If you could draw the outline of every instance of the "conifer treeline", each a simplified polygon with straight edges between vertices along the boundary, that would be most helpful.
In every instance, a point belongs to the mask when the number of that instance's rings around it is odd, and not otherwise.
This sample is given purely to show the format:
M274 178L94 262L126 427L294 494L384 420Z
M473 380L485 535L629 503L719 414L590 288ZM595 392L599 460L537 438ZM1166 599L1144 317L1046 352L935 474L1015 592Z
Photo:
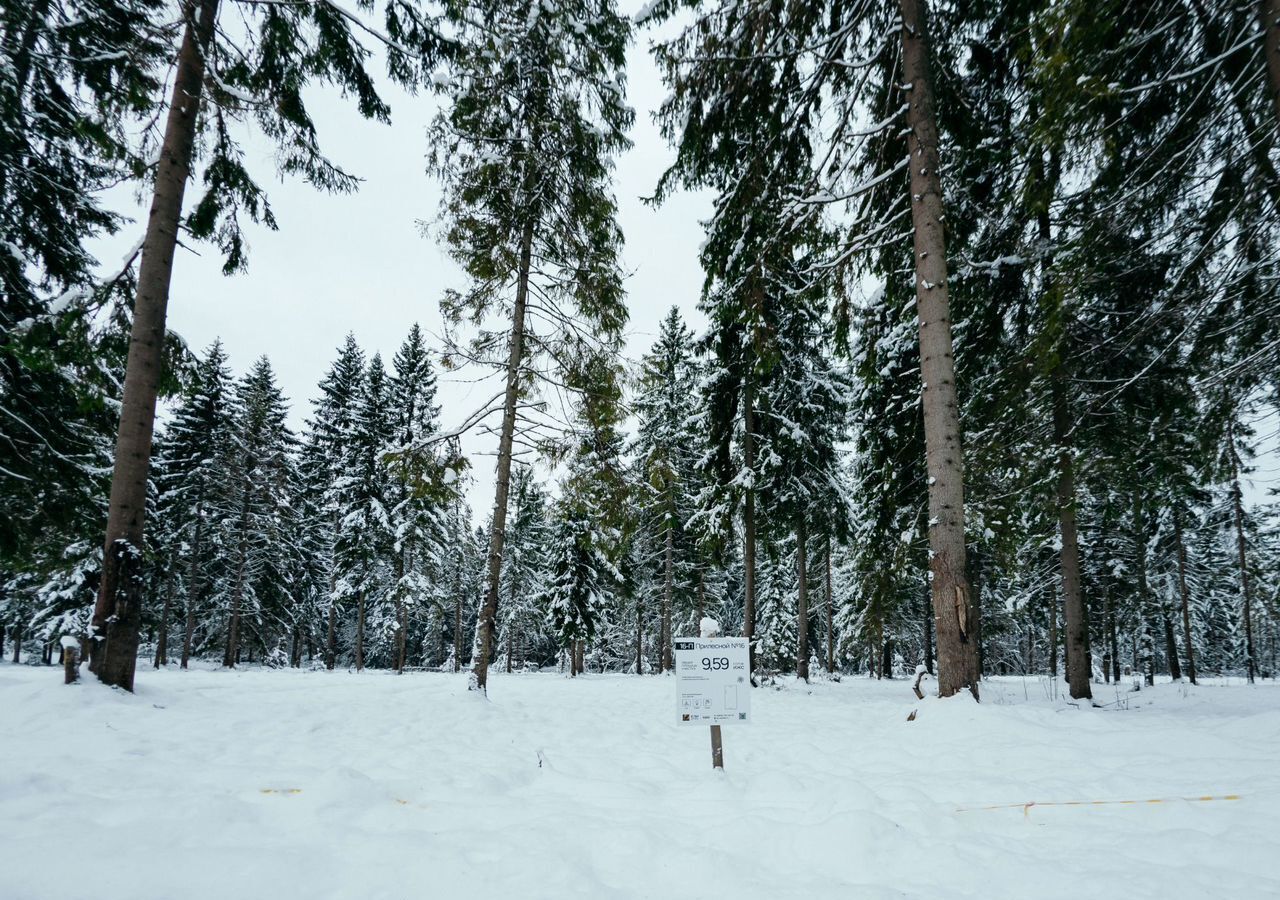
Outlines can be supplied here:
M757 666L762 673L865 672L892 677L931 661L928 596L918 522L899 534L871 516L889 482L858 480L863 427L852 429L850 365L832 359L818 329L778 331L795 341L757 381L759 471L748 486L742 468L721 479L714 399L722 373L708 341L699 342L673 308L629 380L602 360L582 395L551 486L528 464L515 464L492 661L502 671L559 665L567 671L656 672L671 668L671 640L711 614L735 632L744 629L742 519L734 496L752 487L758 494ZM465 468L454 438L441 432L432 354L415 325L388 367L348 337L322 381L302 435L287 427L288 408L265 357L236 379L218 342L192 366L157 441L150 504L154 525L145 556L144 652L155 665L186 666L189 660L245 665L458 669L472 662L486 571L487 522L477 527L465 497ZM1143 513L1110 494L1106 520L1082 539L1092 643L1099 669L1115 654L1137 671L1195 666L1200 673L1244 673L1247 669L1231 480L1199 486L1195 505L1155 512L1146 539L1130 531ZM984 674L1045 672L1062 660L1061 598L1052 525L1042 492L1006 498L1016 530L986 526L985 541L1008 541L1009 568L980 568ZM61 554L36 556L7 578L3 618L13 651L51 655L59 635L85 635L101 562L101 549L84 540ZM1244 520L1248 563L1260 585L1270 582L1280 562L1264 509ZM1260 672L1272 672L1277 633L1273 606L1263 593L1254 626Z
M474 664L481 688L490 662L651 671L670 666L671 639L707 612L750 638L757 671L808 674L814 666L889 674L943 658L951 694L981 673L1066 671L1073 696L1087 696L1091 675L1276 671L1280 555L1273 508L1245 501L1252 452L1273 447L1280 363L1280 141L1280 25L1273 0L999 2L663 0L645 7L641 23L675 19L653 49L670 91L657 116L677 155L655 196L687 186L716 195L702 250L704 333L694 336L674 312L630 375L618 355L627 315L611 166L627 145L624 51L633 28L610 2L382 2L383 26L329 4L182 3L178 20L160 0L52 0L0 12L0 280L0 621L11 646L51 649L58 634L96 635L106 681L131 686L135 616L155 657L390 667ZM348 341L324 381L307 429L296 436L266 360L234 379L217 344L194 363L162 325L177 234L216 242L230 271L245 265L240 217L275 223L227 123L253 121L279 146L280 169L335 191L356 183L322 154L301 92L310 77L339 83L369 118L389 116L366 69L367 41L381 43L393 80L429 87L442 101L429 135L430 172L445 183L445 240L471 281L441 305L451 325L511 323L440 351L503 370L497 499L491 516L472 523L457 444L440 431L430 353L415 328L389 367ZM86 241L120 223L95 197L124 179L152 180L154 209L138 272L95 282ZM161 71L178 59L166 126L136 146L132 126L165 117ZM151 445L154 395L171 395L177 412ZM179 223L189 172L200 171L204 194ZM235 31L213 27L221 9L244 14ZM569 428L538 403L563 396ZM528 466L529 450L548 451L553 468Z

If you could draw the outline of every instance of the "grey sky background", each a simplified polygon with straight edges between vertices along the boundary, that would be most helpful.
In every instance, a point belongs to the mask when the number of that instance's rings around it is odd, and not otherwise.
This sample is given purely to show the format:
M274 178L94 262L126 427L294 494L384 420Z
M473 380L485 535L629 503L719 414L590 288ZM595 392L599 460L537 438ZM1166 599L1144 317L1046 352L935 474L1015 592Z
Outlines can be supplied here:
M301 431L322 378L349 330L369 356L380 351L387 366L414 321L421 325L434 349L440 348L441 320L437 303L446 287L463 288L465 279L433 235L423 238L417 223L436 218L442 193L426 170L426 128L438 106L429 95L411 96L383 79L382 90L392 109L391 126L364 121L334 90L317 89L307 94L324 149L334 161L366 180L357 194L323 195L297 179L279 180L269 147L250 136L244 144L252 172L267 191L280 230L248 225L249 265L247 273L223 277L217 248L201 244L178 252L169 309L169 325L199 352L220 336L237 376L265 353L291 406L291 426ZM667 93L647 48L654 30L640 29L628 54L628 101L637 110L632 149L618 160L615 187L626 245L624 250L630 315L626 352L633 359L647 351L667 310L677 304L695 330L704 324L695 306L703 278L697 253L704 236L700 221L710 214L710 197L680 193L657 210L643 203L673 157L650 117ZM443 427L455 427L501 388L487 370L438 371ZM481 521L492 505L495 438L473 431L462 443L472 462L470 499ZM141 234L147 208L122 191L113 204L137 221L97 247L105 271L116 271ZM186 192L189 205L200 195L195 183ZM642 3L623 2L624 11L634 13Z

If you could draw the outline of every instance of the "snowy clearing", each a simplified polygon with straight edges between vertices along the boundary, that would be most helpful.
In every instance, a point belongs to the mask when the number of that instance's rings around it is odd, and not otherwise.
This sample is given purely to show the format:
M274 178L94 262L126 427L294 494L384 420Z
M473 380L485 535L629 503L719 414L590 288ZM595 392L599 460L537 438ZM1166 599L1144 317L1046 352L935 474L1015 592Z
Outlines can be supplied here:
M88 681L64 688L57 669L3 664L0 671L0 895L8 900L84 897L90 884L100 898L656 897L1063 898L1106 896L1178 898L1279 896L1280 690L1274 685L1163 685L1134 694L1096 688L1107 709L1081 711L1049 698L1047 680L984 682L984 702L913 700L908 682L855 679L755 691L752 726L725 729L726 773L711 771L707 729L677 726L671 677L493 675L489 702L467 692L465 677L431 673L145 670L133 696ZM1046 806L1052 802L1225 796L1240 799L1084 806ZM970 809L1034 801L1035 808Z

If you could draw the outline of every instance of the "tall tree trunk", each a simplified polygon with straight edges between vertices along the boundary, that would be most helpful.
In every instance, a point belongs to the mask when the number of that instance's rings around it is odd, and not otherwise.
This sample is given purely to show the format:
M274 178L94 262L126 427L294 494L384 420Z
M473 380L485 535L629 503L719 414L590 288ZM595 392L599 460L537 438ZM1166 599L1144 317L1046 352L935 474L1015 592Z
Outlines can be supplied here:
M697 596L697 610L698 626L700 629L701 621L705 616L705 575L700 566L698 575Z
M981 548L975 547L970 563L971 589L971 611L974 618L971 627L976 635L977 645L977 662L979 678L985 673L985 646L982 629L984 558ZM932 621L926 625L930 630L930 639L926 642L930 648L930 657L932 661ZM932 662L930 662L929 674L933 674ZM928 597L926 597L926 607L928 604Z
M1052 391L1054 435L1058 450L1057 499L1061 544L1059 557L1064 601L1065 628L1066 674L1070 696L1074 699L1091 699L1091 667L1087 645L1088 625L1082 586L1076 517L1077 506L1074 479L1074 459L1065 375L1059 364L1052 377Z
M669 512L665 538L664 559L664 589L661 626L660 631L661 649L660 647L661 671L669 671L673 669L672 645L672 621L674 562L674 514Z
M247 476L241 499L241 513L238 525L238 532L240 536L238 559L228 626L228 636L224 663L225 667L234 667L239 657L239 636L240 616L244 590L244 583L247 565L247 541L246 537L250 496L250 482Z
M1154 685L1154 639L1151 632L1152 608L1147 571L1146 543L1143 524L1144 519L1139 499L1135 498L1134 504L1135 514L1135 544L1136 576L1138 595L1138 606L1141 618L1140 664L1146 685Z
M754 440L754 395L749 381L744 392L743 415L744 428L743 439L744 468L752 474L753 485L746 490L743 519L744 525L743 551L744 555L744 635L748 643L749 657L749 669L753 683L756 669L755 636L756 592L756 536L754 470L755 465Z
M1172 621L1162 609L1162 616L1168 669L1172 680L1176 683L1180 681L1182 676Z
M636 675L643 675L643 608L642 601L637 598L636 613L636 629L635 657ZM660 672L662 665L660 661Z
M1088 632L1087 611L1083 596L1076 514L1077 506L1074 477L1073 425L1070 412L1065 361L1070 357L1069 334L1065 323L1063 305L1053 289L1052 252L1046 252L1041 265L1041 286L1046 316L1054 309L1059 330L1056 358L1050 377L1051 413L1058 472L1056 494L1061 543L1059 555L1060 573L1063 591L1066 673L1070 696L1074 699L1091 699L1090 677L1091 668L1087 645ZM1038 235L1043 246L1050 249L1053 239L1049 205L1056 188L1060 166L1057 153L1051 151L1047 168L1042 154L1037 151L1031 162L1041 196L1036 209ZM1055 678L1057 673L1055 648L1052 668Z
M874 667L877 679L883 679L885 672L884 655L883 651L884 643L884 624L882 619L876 620L876 641L875 648L873 652L874 663Z
M462 616L462 599L459 587L459 593L455 593L454 626L454 663L453 668L455 673L461 670L461 655L463 651Z
M5 647L5 640L7 632L4 625L0 624L0 660L2 660Z
M24 630L21 624L14 626L14 642L12 660L14 664L20 663L20 655L21 647L24 635Z
M1118 638L1118 631L1115 612L1104 578L1104 607L1108 633L1108 641L1112 662L1112 671L1113 679L1117 684L1120 679L1121 667Z
M397 602L397 629L395 651L395 670L399 673L403 673L406 664L407 638L407 610L402 596L399 596Z
M230 668L234 666L238 657L239 645L239 625L245 573L247 562L247 557L243 540L238 559L229 617L227 642L224 657L224 666Z
M1174 518L1174 527L1178 561L1178 575L1188 679L1193 686L1197 683L1194 651L1189 604L1189 594L1186 576L1186 551L1181 524L1181 519L1175 509Z
M796 567L798 595L797 612L797 643L796 670L797 676L807 682L809 681L809 624L807 558L807 524L803 514L797 517L796 531L797 541Z
M1264 53L1266 60L1268 83L1268 88L1276 118L1277 129L1280 129L1280 0L1260 0L1259 9L1264 31Z
M186 670L192 652L196 610L199 600L199 588L203 543L204 522L203 518L204 488L202 484L197 500L195 529L192 546L187 586L186 609L183 644L180 667Z
M1247 545L1244 528L1242 492L1239 477L1239 459L1234 442L1234 426L1228 428L1228 439L1232 478L1231 488L1234 524L1236 530L1238 561L1243 607L1243 615L1246 644L1246 667L1248 683L1255 683L1255 650L1253 637L1251 607L1252 603L1251 588L1247 559Z
M174 578L173 566L171 564L166 572L162 589L164 593L161 620L159 628L154 663L155 669L167 665L168 635L172 593Z
M334 669L336 665L337 635L337 614L336 603L331 596L328 610L327 621L326 646L326 668L330 670Z
M931 603L931 593L926 583L924 599L924 615L922 625L925 669L930 675L934 675L933 652L933 619Z
M355 663L356 671L362 671L364 667L364 642L366 611L366 592L362 589L357 596L357 621L355 647Z
M473 671L473 687L486 692L491 639L495 626L499 595L501 568L510 483L510 475L521 368L524 354L525 319L530 273L534 222L531 216L525 224L521 234L520 265L513 311L503 417L498 451L497 478L488 565L488 581L485 599L478 618L477 627L479 632L478 649Z
M402 672L404 665L405 648L407 625L407 614L402 587L402 583L406 566L406 556L410 551L406 545L400 552L395 554L394 574L396 586L396 618L397 626L395 635L393 659L393 667L395 671Z
M900 0L904 82L909 85L907 114L911 204L914 244L929 499L932 596L937 634L939 695L946 698L968 687L977 700L979 688L976 623L966 572L962 451L956 391L938 144L927 35L926 0Z
M830 675L835 673L835 643L832 577L832 558L830 537L828 534L825 539L825 583L824 588L826 611L827 650L827 670Z
M1048 655L1050 676L1056 679L1058 672L1058 630L1057 625L1058 617L1056 593L1051 585L1046 590L1048 617Z
M219 0L201 0L186 5L187 20L177 64L175 83L155 177L153 197L141 255L114 464L100 588L93 614L92 633L102 646L94 652L91 668L104 683L132 691L139 638L141 587L139 579L140 555L144 546L144 519L157 394L162 371L167 303L186 183L189 178L204 75L204 56L214 34Z

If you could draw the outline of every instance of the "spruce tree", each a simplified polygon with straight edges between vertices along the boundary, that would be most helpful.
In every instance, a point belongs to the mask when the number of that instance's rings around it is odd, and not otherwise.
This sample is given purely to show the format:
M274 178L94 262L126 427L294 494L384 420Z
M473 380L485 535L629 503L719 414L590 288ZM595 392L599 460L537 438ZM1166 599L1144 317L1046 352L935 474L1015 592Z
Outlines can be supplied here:
M682 320L675 306L664 319L652 349L640 362L641 372L632 407L637 417L637 431L633 449L636 459L640 509L644 529L651 537L661 561L661 606L658 645L659 671L673 669L673 616L678 594L686 594L692 574L698 566L696 536L686 526L694 512L692 502L696 496L699 437L694 421L698 382L692 333Z
M336 360L320 383L320 396L315 402L308 437L309 481L323 493L312 501L323 510L329 532L321 542L328 558L326 570L327 586L323 603L325 615L325 661L328 668L335 668L338 649L338 620L340 601L345 594L338 590L338 565L336 548L342 537L343 500L341 490L349 473L350 448L353 441L358 406L364 389L365 369L364 357L352 334L348 334Z
M392 656L392 667L401 672L406 664L409 623L441 596L438 586L447 539L445 510L458 486L456 477L459 460L444 460L438 440L440 410L436 402L436 377L419 326L415 323L394 358L388 400L392 423L386 451L391 480L387 488L387 501L393 534L393 593L395 606L395 643Z
M385 587L390 580L388 569L395 541L395 535L387 495L390 480L385 449L393 434L389 395L389 380L380 356L375 354L369 364L353 407L350 433L342 449L333 489L339 526L334 545L335 600L354 605L356 614L353 652L356 671L364 668L369 635L368 626L371 610L381 620L380 604L386 599Z
M191 384L166 428L165 452L159 456L157 479L162 502L169 507L177 540L181 542L185 604L185 619L181 667L186 668L193 650L194 632L211 572L208 564L210 529L214 527L213 514L223 498L216 493L224 484L223 475L230 462L233 443L232 417L233 413L232 378L221 342L215 339L198 363Z
M497 610L511 479L511 459L521 401L544 371L563 383L564 360L614 346L626 319L618 257L622 239L608 182L614 156L630 144L624 134L635 116L623 100L625 52L630 27L609 0L575 0L551 5L488 0L479 4L450 3L445 15L458 31L447 104L432 126L432 169L445 180L444 233L451 251L473 282L466 292L448 295L443 305L446 318L455 323L496 315L510 325L499 331L482 331L463 354L503 369L505 389L483 412L502 408L486 593L480 616L475 686L484 691Z
M228 457L229 469L224 475L230 514L223 523L223 537L230 559L230 579L223 665L235 667L242 644L253 640L264 653L272 648L265 627L269 621L288 621L292 615L292 588L288 563L294 553L293 499L296 492L296 473L293 454L295 440L286 423L288 410L267 357L260 358L236 387L236 407L231 450Z
M626 582L621 566L632 525L628 507L629 487L621 457L622 443L619 427L621 421L619 372L606 356L589 359L578 375L582 399L576 412L579 429L553 517L550 571L541 598L550 628L562 647L570 651L575 676L583 671L584 650L609 618L616 617Z

